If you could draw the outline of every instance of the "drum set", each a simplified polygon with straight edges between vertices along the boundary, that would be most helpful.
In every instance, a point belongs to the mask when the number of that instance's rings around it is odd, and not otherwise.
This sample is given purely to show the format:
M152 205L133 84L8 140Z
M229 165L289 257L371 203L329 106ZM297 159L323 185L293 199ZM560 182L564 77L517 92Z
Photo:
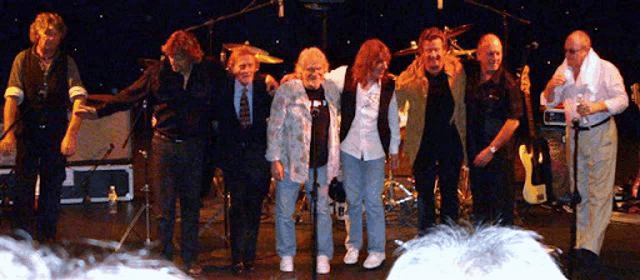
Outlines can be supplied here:
M473 59L474 57L475 49L465 49L460 46L457 41L456 37L465 32L471 29L472 25L470 24L466 24L453 28L449 28L445 26L444 30L445 36L449 42L450 49L449 47L448 54L468 59ZM394 56L419 55L419 47L416 41L411 41L409 47L401 50L394 53Z

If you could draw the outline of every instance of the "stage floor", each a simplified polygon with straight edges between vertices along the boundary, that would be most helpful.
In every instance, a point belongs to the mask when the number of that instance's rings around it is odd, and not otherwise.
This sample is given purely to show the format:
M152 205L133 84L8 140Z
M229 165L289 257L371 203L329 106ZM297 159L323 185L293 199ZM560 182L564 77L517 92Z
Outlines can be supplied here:
M204 206L201 212L201 227L199 263L203 266L204 272L200 279L310 279L311 263L310 251L311 229L307 211L301 210L301 219L297 226L298 254L295 259L295 273L281 273L278 266L279 260L275 253L275 237L272 205L267 201L259 236L256 269L251 275L235 276L228 267L230 260L230 251L224 236L224 225L221 212L221 197L210 197L204 200ZM86 238L115 241L119 241L133 217L140 208L143 200L139 197L130 202L120 202L118 214L113 215L107 214L107 205L103 203L91 204L86 208L81 205L64 205L58 231L58 241ZM615 279L638 279L640 275L640 214L633 215L616 213L614 219L608 227L601 255L601 259L607 274ZM317 279L385 279L395 259L394 251L397 247L394 240L406 241L416 235L416 231L406 220L396 217L389 219L387 227L387 243L386 247L387 259L381 268L369 271L360 266L366 257L366 250L360 254L359 265L350 266L344 265L342 261L345 251L343 244L346 235L343 221L334 220L333 236L335 251L330 275L320 275ZM557 212L537 206L520 215L518 222L520 227L536 231L544 237L543 243L566 251L569 241L569 220L571 216L563 211ZM145 238L144 216L136 223L133 231L124 242L125 248L134 248L141 247ZM7 233L8 222L6 217L2 217L2 233ZM152 241L155 228L152 223Z

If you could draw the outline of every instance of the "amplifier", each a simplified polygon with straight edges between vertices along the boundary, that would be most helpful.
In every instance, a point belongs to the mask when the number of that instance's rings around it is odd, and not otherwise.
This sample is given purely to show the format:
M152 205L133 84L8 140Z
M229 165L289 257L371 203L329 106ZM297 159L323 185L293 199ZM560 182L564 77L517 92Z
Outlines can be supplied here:
M566 126L564 110L562 109L548 109L544 111L543 116L543 121L545 125L552 126Z

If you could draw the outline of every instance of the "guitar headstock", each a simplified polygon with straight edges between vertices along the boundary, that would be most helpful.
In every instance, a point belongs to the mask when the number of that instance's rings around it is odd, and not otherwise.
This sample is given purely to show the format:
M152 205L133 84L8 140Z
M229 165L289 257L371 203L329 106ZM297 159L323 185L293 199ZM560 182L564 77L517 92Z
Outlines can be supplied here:
M530 69L528 65L525 65L522 70L520 74L520 89L525 95L529 95L530 93L531 82L529 76Z

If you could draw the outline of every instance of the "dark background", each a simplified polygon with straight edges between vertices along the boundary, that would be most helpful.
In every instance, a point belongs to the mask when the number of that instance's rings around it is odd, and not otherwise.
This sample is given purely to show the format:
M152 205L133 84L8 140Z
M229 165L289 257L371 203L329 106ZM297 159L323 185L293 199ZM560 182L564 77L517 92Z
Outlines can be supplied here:
M333 68L351 62L360 44L368 38L377 37L387 44L393 52L406 48L411 40L416 40L423 28L434 26L454 28L464 24L472 24L472 29L456 37L460 46L466 49L474 49L478 38L485 33L492 32L504 39L503 17L497 13L461 0L443 0L444 10L436 10L436 0L419 1L399 0L388 1L366 0L345 0L341 3L329 3L327 12L309 10L301 0L284 0L285 18L278 18L275 4L214 24L211 37L207 27L194 30L208 56L219 57L222 43L248 41L276 56L285 59L285 63L277 65L263 65L261 70L269 72L277 78L292 70L294 61L302 48L314 45L323 46L323 15L327 16L327 54ZM5 88L13 58L20 50L29 47L28 29L36 14L42 11L54 11L60 14L70 30L62 45L62 49L71 54L76 60L86 87L90 93L103 93L116 92L134 81L141 74L140 58L158 58L161 54L160 47L173 31L197 25L239 11L252 2L248 0L223 1L203 0L161 1L155 0L59 1L0 0L0 80ZM528 25L510 18L505 19L508 29L508 63L512 72L521 65L524 46L536 40L540 46L529 55L534 102L537 106L539 93L563 58L563 44L566 37L572 30L583 29L592 36L593 46L598 54L618 66L627 86L638 81L637 65L640 60L640 49L638 13L640 5L638 0L578 1L544 0L540 1L506 0L477 0L482 4L530 21ZM411 61L412 55L392 59L391 72L398 75ZM341 2L337 1L306 0L306 2ZM256 4L268 3L268 0L259 0Z

